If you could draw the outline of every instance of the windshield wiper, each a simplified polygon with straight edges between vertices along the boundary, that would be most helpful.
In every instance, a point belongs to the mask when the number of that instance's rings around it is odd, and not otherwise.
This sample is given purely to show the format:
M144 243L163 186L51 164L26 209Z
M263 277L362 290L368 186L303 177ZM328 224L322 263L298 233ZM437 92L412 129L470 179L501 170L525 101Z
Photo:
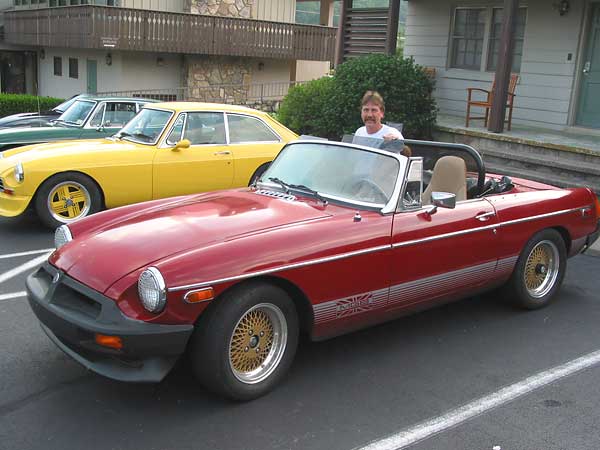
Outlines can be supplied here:
M274 177L270 177L269 180L279 184L285 189L287 195L290 193L290 189L294 189L313 196L319 200L326 206L329 202L323 197L315 190L304 185L300 184L289 184L284 182L278 178Z

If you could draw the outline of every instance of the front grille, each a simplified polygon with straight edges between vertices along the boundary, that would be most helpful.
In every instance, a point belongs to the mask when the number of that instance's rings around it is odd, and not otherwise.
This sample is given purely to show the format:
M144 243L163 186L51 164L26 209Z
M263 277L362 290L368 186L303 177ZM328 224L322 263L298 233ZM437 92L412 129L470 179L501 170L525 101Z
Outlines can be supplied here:
M288 201L295 201L296 199L295 195L287 194L282 192L266 190L265 189L261 189L255 191L256 194L263 195Z
M51 299L51 303L60 306L65 309L80 313L91 318L97 318L101 311L101 304L64 284L60 283L57 287Z

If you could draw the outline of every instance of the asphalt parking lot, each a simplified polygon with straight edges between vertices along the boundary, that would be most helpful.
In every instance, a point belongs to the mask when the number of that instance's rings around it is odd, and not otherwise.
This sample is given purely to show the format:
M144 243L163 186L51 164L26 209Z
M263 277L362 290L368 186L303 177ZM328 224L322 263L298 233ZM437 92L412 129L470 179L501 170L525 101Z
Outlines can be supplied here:
M132 385L111 381L85 371L56 348L42 332L23 295L25 277L52 246L52 233L42 227L33 216L0 221L0 449L148 449L356 449L367 448L545 450L597 448L600 441L600 387L596 381L600 374L600 295L600 245L590 254L570 259L566 279L555 302L543 310L526 312L514 309L499 296L487 295L472 298L321 343L302 341L290 374L276 391L251 403L233 403L214 396L195 385L184 360L160 385Z

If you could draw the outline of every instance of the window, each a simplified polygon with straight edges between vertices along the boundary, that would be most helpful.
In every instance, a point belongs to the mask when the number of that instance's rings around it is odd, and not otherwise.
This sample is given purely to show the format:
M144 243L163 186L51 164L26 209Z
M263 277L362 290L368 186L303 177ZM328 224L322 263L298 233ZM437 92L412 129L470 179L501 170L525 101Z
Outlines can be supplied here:
M54 75L57 76L62 76L62 57L54 57Z
M454 19L450 45L450 67L470 70L485 71L495 71L497 66L503 17L503 8L481 7L477 8L455 8ZM519 8L517 12L514 35L515 42L512 72L520 72L527 8Z
M69 58L69 77L72 78L77 79L78 77L78 59L76 58Z
M106 105L104 105L98 109L91 119L89 123L90 127L99 127L103 125L103 118Z
M500 39L503 17L503 8L494 8L492 23L490 34L487 68L490 71L495 71L497 66L500 43ZM515 25L514 38L514 45L512 67L512 72L520 72L521 61L522 57L524 36L526 17L526 8L519 8L517 13Z
M104 121L103 125L107 127L117 127L122 128L136 113L136 103L107 103L104 117Z
M203 112L190 112L187 116L183 138L189 140L191 145L212 144L226 144L223 113Z
M169 145L174 145L182 139L183 128L185 123L186 114L184 113L179 116L166 142Z
M252 117L237 115L232 115L228 114L228 121L230 136L230 143L260 142L279 141L279 138L260 120Z

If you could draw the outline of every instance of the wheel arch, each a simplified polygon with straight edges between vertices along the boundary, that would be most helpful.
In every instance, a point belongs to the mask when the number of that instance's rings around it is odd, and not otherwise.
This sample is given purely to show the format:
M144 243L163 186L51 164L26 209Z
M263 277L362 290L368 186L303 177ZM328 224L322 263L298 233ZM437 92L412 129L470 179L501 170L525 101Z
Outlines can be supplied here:
M553 229L558 232L561 236L565 244L567 255L569 255L571 249L572 239L569 232L565 227L559 226L551 227L551 229Z
M260 175L269 167L272 162L271 160L260 165L254 172L250 178L248 184L248 186L250 186L255 176Z
M66 171L56 172L51 174L41 181L38 185L33 196L32 197L28 207L32 207L35 203L35 201L42 185L51 178L57 175L70 174L70 173L77 174L83 176L87 178L95 184L99 191L101 196L101 204L103 209L107 208L106 207L105 202L105 195L103 190L101 186L94 177L87 173L82 171L76 170L64 170Z
M219 294L219 296L212 301L210 306L219 303L219 298L233 289L242 289L246 285L258 283L270 284L278 287L286 292L290 297L295 307L298 318L300 330L310 335L311 334L314 321L313 309L307 295L303 291L303 290L290 280L274 276L260 276L241 281L229 287ZM199 316L197 320L201 320L207 310Z

